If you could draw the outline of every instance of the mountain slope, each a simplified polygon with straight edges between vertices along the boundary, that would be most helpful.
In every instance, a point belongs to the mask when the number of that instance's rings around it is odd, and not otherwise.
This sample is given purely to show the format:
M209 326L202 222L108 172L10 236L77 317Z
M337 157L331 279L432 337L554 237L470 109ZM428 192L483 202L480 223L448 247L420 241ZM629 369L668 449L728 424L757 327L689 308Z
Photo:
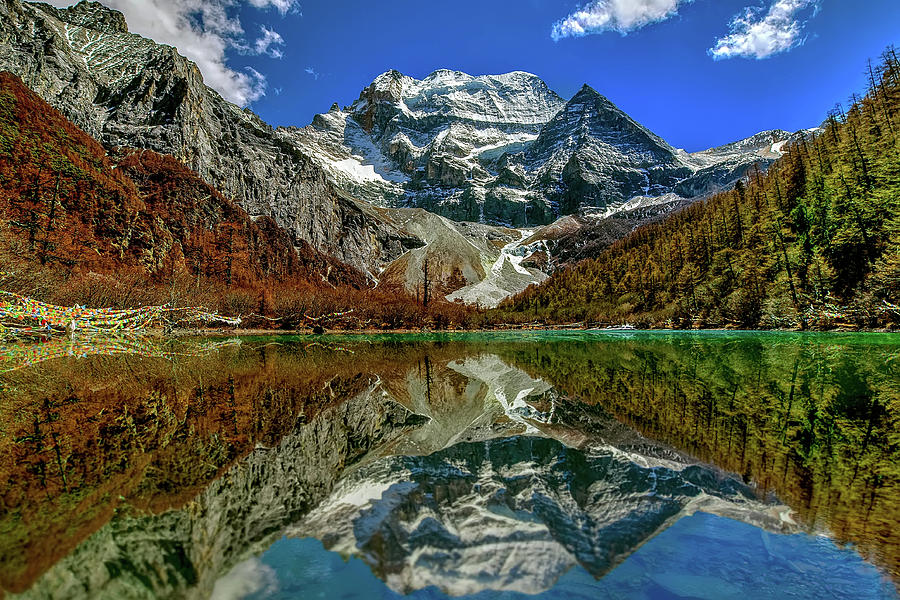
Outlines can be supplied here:
M387 281L372 289L368 276L303 242L296 244L269 216L252 217L172 157L146 150L118 149L109 152L29 90L12 74L0 72L0 288L54 304L127 307L151 304L201 305L233 316L261 314L244 321L244 326L310 327L314 322L329 327L440 327L465 325L472 313L464 307L450 304L439 295L426 308L395 282Z
M238 108L204 85L199 69L174 49L128 32L123 15L94 2L83 1L66 10L14 0L0 0L0 69L14 73L64 115L104 145L142 148L174 156L253 215L269 215L288 232L295 243L304 242L372 274L405 251L406 237L378 220L377 216L330 185L322 171L295 146L288 143L252 112Z
M417 206L459 220L520 224L521 218L511 213L514 209L492 196L487 184L495 177L496 163L504 153L518 152L537 137L542 127L565 103L536 76L523 72L474 77L457 71L439 70L420 81L392 70L381 75L363 91L355 102L344 110L333 109L325 115L317 115L308 128L284 130L284 134L305 147L339 185L366 199L380 204Z
M787 153L764 174L756 170L749 183L690 206L659 223L639 229L598 257L556 274L541 287L530 289L501 308L496 317L504 322L515 320L637 322L647 325L773 327L829 327L845 323L869 328L900 323L900 141L900 64L891 48L873 79L866 97L856 102L847 113L833 112L822 132L810 140L803 138L785 148Z
M577 213L582 207L602 207L640 195L657 196L669 191L681 180L691 175L692 171L668 144L637 123L602 95L585 85L545 127L538 138L525 154L526 169L534 180L532 188L538 190L553 210L552 215Z
M267 216L254 219L174 159L148 151L122 150L110 156L101 145L77 128L9 73L0 72L0 214L3 218L5 243L18 247L16 260L36 263L27 269L29 276L40 277L42 270L62 269L69 273L112 272L131 269L149 282L173 282L179 276L261 291L262 287L280 283L366 286L364 275L303 243L295 248L288 236Z

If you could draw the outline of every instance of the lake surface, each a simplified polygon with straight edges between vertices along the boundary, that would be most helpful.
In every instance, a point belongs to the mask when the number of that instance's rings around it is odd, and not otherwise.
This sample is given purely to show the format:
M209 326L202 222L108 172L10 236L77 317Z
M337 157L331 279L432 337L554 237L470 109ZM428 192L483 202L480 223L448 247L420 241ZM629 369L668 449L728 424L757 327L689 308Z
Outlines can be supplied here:
M38 345L0 345L0 597L17 598L554 598L718 599L723 598L896 598L900 576L900 334L544 332L490 334L213 338L167 341L140 338L53 340Z

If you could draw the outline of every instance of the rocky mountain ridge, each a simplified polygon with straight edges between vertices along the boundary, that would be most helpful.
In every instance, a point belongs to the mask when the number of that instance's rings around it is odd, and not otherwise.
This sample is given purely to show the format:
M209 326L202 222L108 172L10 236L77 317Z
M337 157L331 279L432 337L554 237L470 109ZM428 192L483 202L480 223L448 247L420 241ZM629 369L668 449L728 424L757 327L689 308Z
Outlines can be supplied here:
M654 216L736 181L755 163L764 167L778 157L790 135L782 131L765 132L741 142L695 154L674 149L587 85L567 103L535 75L520 72L478 77L442 69L420 80L390 70L374 80L350 106L316 116L308 127L274 129L250 111L231 104L205 85L199 69L175 49L128 32L123 14L87 0L65 9L19 0L0 0L0 70L9 71L106 147L131 146L174 156L254 217L271 216L298 248L305 244L362 270L373 282L386 277L411 292L424 285L422 262L441 263L436 286L453 299L490 306L542 279L546 270L558 263L555 243L523 246L517 242L533 238L508 228L549 225L570 215L591 223L622 213L628 220L601 227L608 235L643 223L632 204L655 205ZM453 220L439 221L407 209L416 207ZM588 238L573 243L583 249L596 247ZM590 238L596 227L580 227L581 236Z
M387 224L365 204L356 201L331 184L321 169L295 146L288 144L255 114L230 103L204 84L199 68L170 47L128 32L123 14L87 0L67 9L16 0L1 0L0 5L0 70L10 71L82 129L108 147L127 146L173 155L228 197L235 199L250 215L270 215L298 243L304 240L319 250L358 267L372 275L418 242Z
M281 285L322 287L349 286L359 290L367 285L365 276L341 262L310 247L305 241L294 242L269 216L252 217L171 156L163 156L149 150L118 149L111 152L75 126L12 75L0 71L0 220L0 259L6 271L21 273L16 280L5 278L5 287L28 281L44 281L37 287L76 288L113 274L116 283L138 277L146 294L165 294L168 300L191 289L198 294L203 286L206 302L226 288L243 290L250 297Z
M656 197L673 194L689 199L705 196L732 184L756 164L764 169L780 156L784 145L805 132L767 131L728 145L694 153L677 150L634 120L587 84L567 103L535 75L519 71L500 75L472 76L458 71L438 70L419 81L393 70L378 76L351 106L317 115L307 128L279 128L279 133L299 146L326 171L336 186L355 196L383 206L417 206L453 219L519 227L547 225L566 215L614 211L635 197Z

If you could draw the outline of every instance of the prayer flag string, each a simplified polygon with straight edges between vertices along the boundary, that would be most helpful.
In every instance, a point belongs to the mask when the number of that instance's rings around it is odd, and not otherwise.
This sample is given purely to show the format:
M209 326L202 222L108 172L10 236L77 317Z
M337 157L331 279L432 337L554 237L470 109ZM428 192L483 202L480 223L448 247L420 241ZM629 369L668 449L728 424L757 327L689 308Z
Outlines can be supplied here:
M236 328L241 322L241 318L229 318L201 307L148 306L131 309L89 308L77 305L70 307L58 306L38 301L12 292L0 291L0 334L8 333L33 334L67 331L104 332L121 332L136 331L182 323L220 323Z

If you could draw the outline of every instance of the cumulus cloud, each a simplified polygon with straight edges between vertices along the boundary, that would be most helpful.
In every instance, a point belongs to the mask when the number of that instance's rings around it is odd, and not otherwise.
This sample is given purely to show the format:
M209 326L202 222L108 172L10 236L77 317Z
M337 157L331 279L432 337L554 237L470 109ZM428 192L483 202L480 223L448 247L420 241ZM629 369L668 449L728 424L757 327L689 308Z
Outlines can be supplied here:
M799 19L803 16L817 13L820 0L775 0L764 14L762 9L751 7L734 17L730 24L730 34L717 40L716 45L708 51L715 60L737 57L763 59L791 49L803 43L805 39L802 34L805 23Z
M125 15L130 31L175 47L185 56L197 64L207 84L228 100L242 106L247 106L264 95L266 88L266 77L254 69L235 70L227 64L226 50L232 48L246 54L264 54L278 58L282 55L283 38L273 30L263 27L261 36L249 44L238 14L240 7L247 4L260 9L273 9L283 15L299 9L298 0L101 0L106 6L120 11ZM51 0L52 4L62 7L72 5L74 0Z
M580 36L613 30L623 34L669 18L677 14L680 5L687 4L693 0L594 0L553 25L551 36L557 42L560 38Z
M236 565L228 573L217 580L210 596L212 600L237 600L255 594L265 594L270 595L279 591L278 580L275 570L254 557Z

